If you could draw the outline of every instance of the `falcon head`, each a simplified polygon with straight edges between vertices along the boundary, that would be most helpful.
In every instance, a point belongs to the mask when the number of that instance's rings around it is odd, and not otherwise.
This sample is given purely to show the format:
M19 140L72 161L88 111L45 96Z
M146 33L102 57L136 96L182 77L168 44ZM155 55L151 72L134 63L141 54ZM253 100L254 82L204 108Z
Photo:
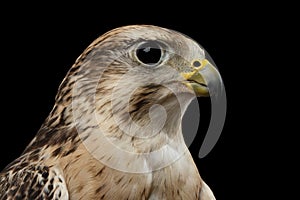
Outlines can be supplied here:
M181 132L181 119L187 107L193 98L215 94L220 90L222 83L220 76L216 68L206 59L205 52L194 40L178 32L156 26L142 25L128 26L115 29L101 36L92 43L75 62L60 87L56 100L56 105L52 116L58 115L62 117L65 125L75 127L88 149L98 155L108 154L95 151L100 145L102 149L117 147L128 152L141 153L153 152L160 149L171 141L177 146L185 145ZM55 112L63 112L63 114L55 114Z

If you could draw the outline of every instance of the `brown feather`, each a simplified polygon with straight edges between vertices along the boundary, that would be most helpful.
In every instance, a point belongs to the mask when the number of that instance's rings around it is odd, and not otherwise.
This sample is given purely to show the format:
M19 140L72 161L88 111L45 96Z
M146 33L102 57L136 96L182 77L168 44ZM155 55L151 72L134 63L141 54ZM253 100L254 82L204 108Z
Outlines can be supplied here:
M204 56L203 51L196 42L177 32L154 26L128 26L115 29L103 35L94 41L77 59L60 85L53 109L37 134L21 156L3 170L0 174L0 199L14 198L33 199L40 197L47 199L54 199L58 197L62 199L197 199L214 199L213 195L207 198L208 186L202 180L190 154L185 146L181 131L182 110L187 107L191 97L183 92L181 97L185 102L185 108L181 108L178 98L172 91L165 86L174 82L178 82L178 74L183 71L192 70L186 66L187 60ZM135 45L144 40L158 40L168 45L174 52L164 64L167 68L161 67L156 70L141 66L132 54ZM157 134L151 135L152 132L145 127L153 120L160 122L161 115L154 114L151 119L149 112L157 104L164 106L167 116L166 121ZM128 135L121 126L131 125L132 120L141 127ZM163 153L150 158L146 155L159 150L165 146L169 148ZM132 152L134 156L126 157L126 153L120 154L118 148L128 152ZM173 159L177 159L163 167L157 167ZM185 91L184 86L178 85L178 91ZM118 170L123 166L130 171ZM140 161L147 163L145 169ZM131 173L136 169L138 173ZM115 120L120 119L119 124ZM145 170L143 174L140 170Z

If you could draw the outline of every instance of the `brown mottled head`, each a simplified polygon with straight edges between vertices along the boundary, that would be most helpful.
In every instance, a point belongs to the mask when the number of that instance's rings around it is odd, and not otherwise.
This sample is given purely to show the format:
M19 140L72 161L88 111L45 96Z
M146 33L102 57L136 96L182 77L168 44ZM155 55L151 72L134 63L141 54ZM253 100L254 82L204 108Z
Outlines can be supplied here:
M75 121L85 121L84 113L93 113L106 120L116 113L118 120L123 120L130 115L135 120L145 124L147 120L149 110L154 104L167 105L166 111L174 111L174 107L178 106L178 96L185 96L186 102L190 102L191 96L208 96L208 84L210 89L220 86L218 85L219 75L217 71L205 58L204 50L194 41L186 36L175 31L159 27L146 25L140 26L127 26L115 29L101 36L92 43L75 62L59 89L56 99L55 111L64 111L64 120L67 124L71 124ZM53 112L52 115L61 116L61 113ZM185 110L187 103L181 107L181 111ZM75 115L76 119L67 118ZM139 120L144 117L146 120Z
M156 26L142 25L140 26L127 26L115 29L101 36L93 42L87 48L78 58L59 87L54 108L28 149L33 149L35 145L47 144L54 145L67 144L68 148L67 154L76 150L77 146L82 142L93 155L104 162L109 161L111 166L120 165L120 158L127 158L121 166L127 168L129 163L133 166L137 163L144 163L135 156L131 157L125 152L142 153L151 152L159 149L167 144L173 148L185 147L181 131L181 119L190 101L197 96L206 96L220 87L221 81L218 71L205 57L204 50L192 39L178 32ZM169 156L170 162L177 158L178 154ZM173 140L173 145L168 143ZM142 167L141 171L146 170Z

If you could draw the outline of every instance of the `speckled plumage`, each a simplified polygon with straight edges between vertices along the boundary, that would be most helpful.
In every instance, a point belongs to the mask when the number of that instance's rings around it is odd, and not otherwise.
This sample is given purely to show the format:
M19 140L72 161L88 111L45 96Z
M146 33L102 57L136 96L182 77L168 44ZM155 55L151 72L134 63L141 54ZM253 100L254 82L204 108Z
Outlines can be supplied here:
M181 119L186 108L193 97L192 93L181 83L180 72L188 72L193 70L188 65L194 58L201 59L205 57L204 52L193 40L174 31L154 26L145 26L128 26L115 29L103 35L94 41L78 58L61 84L58 91L53 109L35 137L20 157L6 167L0 174L0 199L173 199L199 199L204 200L215 199L211 191L201 178L190 154L185 145L181 130ZM168 46L168 56L162 66L154 69L141 66L131 53L135 50L137 44L144 40L159 40ZM129 124L128 116L141 127L145 127L151 120L160 120L160 114L149 117L148 110L156 104L163 105L167 115L166 122L154 137L147 128L135 130L130 134L124 134L124 130L119 126ZM166 145L168 149L157 157L148 157L143 155L160 149ZM117 149L111 148L110 143L134 154L131 158L119 153ZM164 162L161 158L167 159L173 156L177 157L172 163L163 167L156 167ZM178 95L174 95L170 89L174 87L183 103L183 108L178 99ZM125 171L119 170L120 167L127 167ZM99 135L100 127L103 135ZM128 95L130 101L125 101ZM104 136L110 140L103 139Z

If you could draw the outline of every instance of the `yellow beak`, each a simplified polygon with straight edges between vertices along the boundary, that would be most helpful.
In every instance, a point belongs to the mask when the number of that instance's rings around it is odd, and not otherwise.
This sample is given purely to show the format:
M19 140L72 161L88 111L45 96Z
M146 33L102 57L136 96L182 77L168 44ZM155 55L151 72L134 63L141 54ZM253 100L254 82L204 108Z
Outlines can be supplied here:
M213 93L218 91L219 87L221 87L222 81L220 76L217 70L208 60L204 59L202 60L194 60L191 64L193 70L194 71L181 73L184 79L183 83L189 88L193 90L197 97L198 96L208 96L213 94Z

